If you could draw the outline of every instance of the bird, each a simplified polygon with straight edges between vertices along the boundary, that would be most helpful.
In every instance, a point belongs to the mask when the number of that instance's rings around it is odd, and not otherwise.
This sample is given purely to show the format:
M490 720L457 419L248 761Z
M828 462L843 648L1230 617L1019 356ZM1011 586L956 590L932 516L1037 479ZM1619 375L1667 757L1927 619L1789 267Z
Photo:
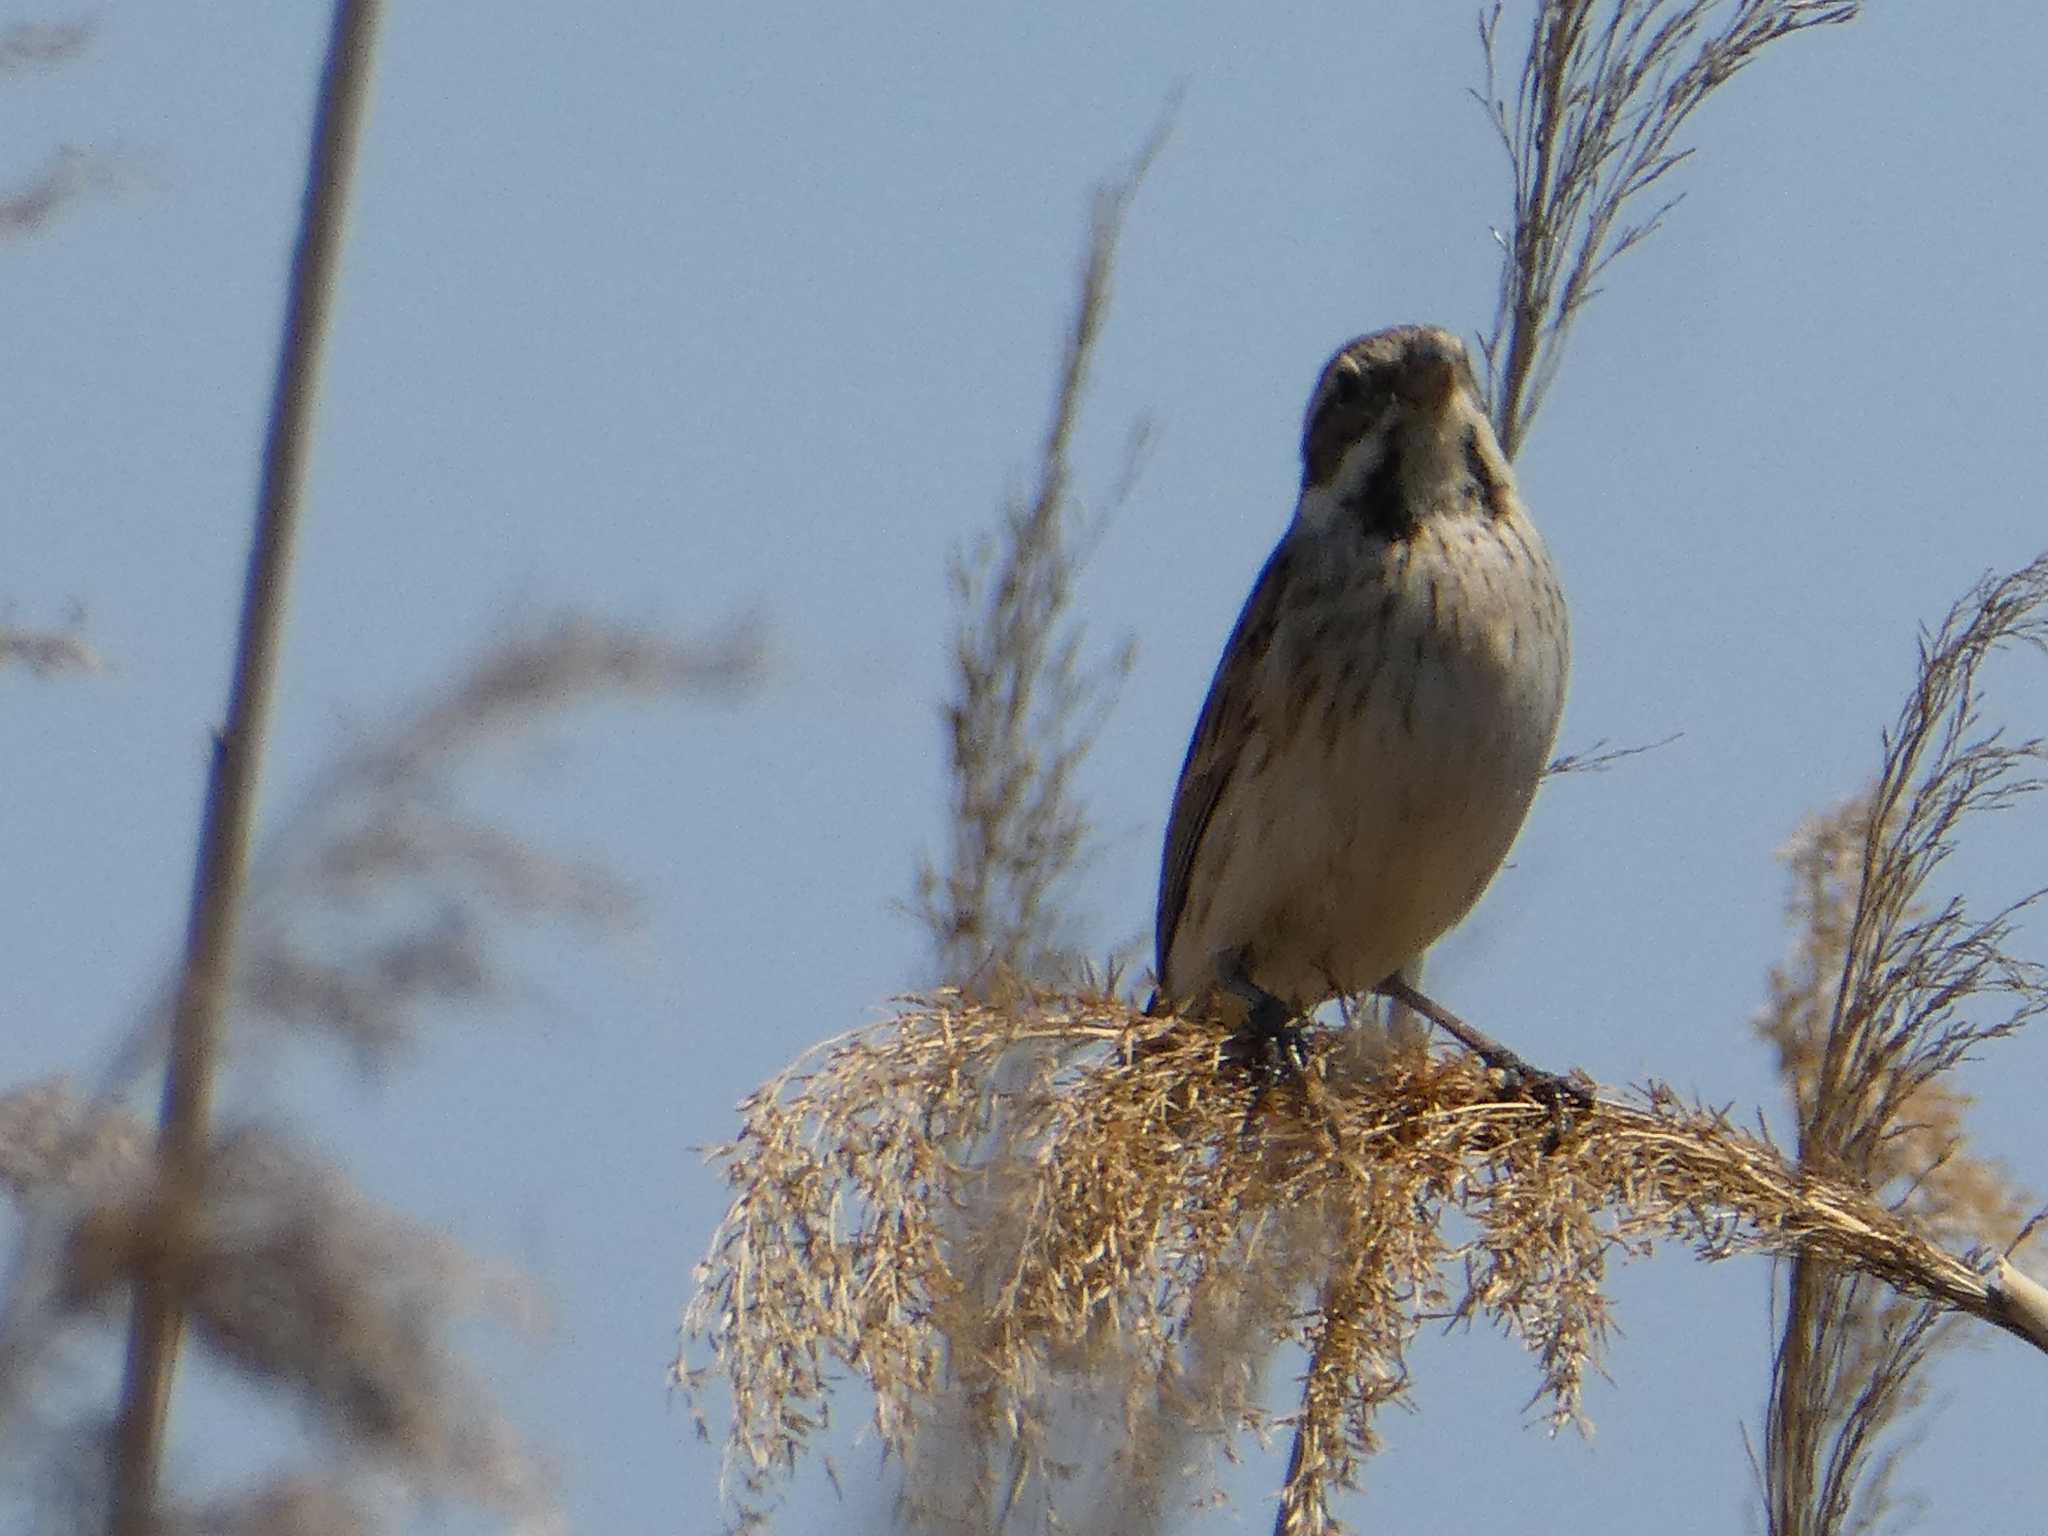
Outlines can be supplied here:
M1329 999L1378 991L1427 1003L1408 983L1426 950L1470 911L1500 869L1525 820L1557 735L1569 671L1569 615L1558 577L1490 423L1464 343L1443 328L1410 324L1359 337L1337 350L1320 373L1304 417L1300 492L1292 517L1255 581L1217 666L1181 767L1164 842L1156 909L1153 1010L1216 1018L1244 1010L1231 1038L1247 1059L1270 1061L1281 1046L1299 1063L1300 1020Z

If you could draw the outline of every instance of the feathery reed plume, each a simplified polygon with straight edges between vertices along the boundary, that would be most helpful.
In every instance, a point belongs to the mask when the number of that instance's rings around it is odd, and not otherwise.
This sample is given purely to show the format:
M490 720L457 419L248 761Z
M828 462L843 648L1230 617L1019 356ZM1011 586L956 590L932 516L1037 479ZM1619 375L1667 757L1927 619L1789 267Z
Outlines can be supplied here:
M82 53L90 41L93 30L91 24L82 22L54 23L20 22L0 33L0 76L38 71L72 59Z
M1479 13L1486 82L1478 96L1507 152L1513 183L1512 232L1500 236L1503 258L1494 322L1480 341L1497 435L1508 456L1516 456L1560 366L1570 329L1613 261L1655 233L1679 198L1673 194L1638 216L1633 212L1692 151L1677 146L1677 136L1694 110L1773 42L1808 29L1845 23L1859 14L1858 0L1544 0L1536 8L1512 103L1504 93L1496 65L1503 4Z
M1246 1375L1283 1343L1307 1348L1310 1364L1280 1528L1327 1531L1331 1494L1356 1485L1378 1407L1405 1394L1407 1343L1428 1316L1488 1317L1528 1346L1552 1423L1572 1423L1606 1326L1605 1265L1675 1238L1710 1260L1744 1252L1805 1253L1984 1319L2042 1347L1996 1288L1854 1182L1796 1166L1765 1140L1656 1086L1560 1123L1541 1105L1505 1100L1470 1062L1407 1058L1394 1070L1354 1073L1339 1042L1322 1036L1300 1087L1260 1091L1217 1064L1220 1032L1198 1021L1148 1020L1108 997L990 1008L944 993L880 1025L820 1045L745 1101L740 1135L711 1153L733 1191L687 1312L676 1376L699 1418L714 1377L731 1396L726 1476L744 1518L758 1517L807 1449L837 1378L856 1377L873 1394L872 1427L888 1453L903 1455L945 1391L949 1358L969 1351L971 1399L992 1435L1027 1444L1046 1430L1048 1368L1116 1349L1143 1364L1129 1376L1215 1443L1269 1427ZM999 1178L1010 1261L996 1288L969 1283L947 1240L950 1205L988 1185L991 1169L953 1158L952 1147L976 1144L1000 1115L1005 1129ZM1165 1479L1195 1499L1200 1470L1146 1463L1149 1402L1133 1397L1103 1404L1122 1479ZM1040 1067L999 1097L982 1089L1020 1048ZM1216 1329L1204 1332L1203 1297L1233 1297ZM1126 1063L1134 1038L1163 1032L1159 1049ZM1451 1236L1453 1212L1474 1235Z
M609 698L711 697L744 688L759 672L762 641L758 625L746 622L680 642L629 626L564 614L511 628L383 729L340 750L284 815L253 865L246 940L238 980L241 1021L332 1042L351 1050L366 1069L381 1069L409 1042L430 1009L499 1000L511 985L490 949L493 936L514 924L560 923L591 934L613 933L636 918L634 894L601 863L539 849L527 835L472 815L457 776L501 741L526 739L566 712Z
M106 663L87 638L83 607L75 607L61 630L21 626L0 618L0 672L17 665L40 679L75 673L96 673L106 671Z
M1170 126L1171 106L1127 172L1096 192L1085 259L1033 488L1028 498L1011 497L997 528L953 560L950 575L956 614L953 649L954 695L945 707L949 824L946 862L920 861L912 910L930 934L937 977L952 985L999 985L1005 980L1079 982L1086 967L1063 904L1068 883L1087 858L1089 822L1072 786L1135 654L1128 636L1104 663L1085 664L1083 628L1070 614L1074 583L1084 568L1099 520L1081 520L1071 485L1069 451L1086 393L1088 370L1107 314L1115 253L1126 211ZM1124 474L1109 503L1120 505L1135 481L1146 437L1142 423L1133 430Z
M1088 856L1089 822L1073 785L1133 657L1128 637L1104 664L1083 666L1083 629L1069 617L1073 590L1102 517L1078 526L1068 454L1083 404L1090 361L1106 321L1114 260L1126 213L1171 124L1172 104L1124 174L1097 190L1081 273L1033 493L1008 505L996 530L952 567L956 612L954 697L946 708L951 851L943 871L927 859L919 870L916 911L930 934L939 978L986 1000L1025 997L1040 985L1084 985L1090 965L1074 942L1067 890ZM946 1367L961 1389L927 1414L903 1449L899 1517L910 1528L934 1536L994 1530L1022 1506L1049 1502L1053 1485L1041 1469L1087 1462L1084 1451L1061 1447L1072 1412L1034 1422L1026 1436L1001 1435L977 1409L979 1347L971 1335L972 1307L960 1307L960 1332L950 1340ZM998 1117L977 1140L948 1148L949 1157L986 1166L990 1175L952 1206L942 1240L968 1294L997 1289L1012 1263L1003 1189L1007 1128ZM1059 1395L1075 1401L1121 1390L1100 1352L1084 1369L1072 1359L1054 1367ZM1052 1063L1020 1051L986 1087L996 1098ZM1118 506L1133 486L1146 434L1133 430L1123 477L1110 501Z
M1959 895L1932 897L1928 886L1952 850L1964 818L2008 807L2048 783L2041 739L2013 740L1981 723L1981 668L2003 647L2048 648L2048 554L2017 572L1981 583L1921 642L1916 687L1884 740L1884 761L1875 788L1805 827L1790 849L1799 950L1790 968L1773 973L1771 1003L1758 1028L1775 1046L1796 1109L1801 1164L1858 1180L1936 1240L1951 1246L1997 1244L2022 1229L2026 1200L2003 1171L1968 1149L1963 1117L1969 1101L1947 1075L1978 1046L2012 1033L2048 1008L2048 970L2009 951L2016 919L2048 892L2036 891L1979 918ZM1934 1306L1887 1293L1815 1256L1787 1264L1761 1475L1772 1536L1825 1536L1876 1529L1891 1506L1900 1446L1885 1441L1923 1397L1926 1364L1953 1339L1952 1320Z
M28 1215L0 1319L0 1418L23 1485L49 1489L69 1516L104 1529L110 1442L105 1425L63 1385L65 1359L120 1325L126 1294L140 1273L168 1271L180 1290L191 1349L210 1364L293 1403L330 1455L199 1507L159 1496L153 1515L162 1531L276 1530L287 1515L335 1532L384 1529L392 1494L473 1505L517 1529L545 1529L554 1517L550 1480L455 1354L452 1339L474 1317L525 1323L536 1309L518 1279L468 1259L443 1237L371 1202L317 1152L263 1121L260 1095L236 1125L209 1134L191 1182L170 1179L145 1123L114 1103L164 1056L169 996L154 1007L99 1092L85 1098L56 1083L0 1095L0 1179ZM538 733L571 711L605 699L716 695L743 687L759 668L759 640L749 624L683 643L624 627L565 617L507 632L383 729L352 740L312 782L252 861L231 1017L213 1073L224 1076L274 1032L341 1047L368 1067L383 1067L442 1009L489 1004L516 990L501 958L507 929L551 921L603 936L634 918L633 892L597 864L548 853L515 828L475 816L462 777L492 747Z
M0 193L0 238L31 234L46 226L87 191L114 185L117 179L113 164L101 153L67 144L51 152L42 168L24 181ZM25 75L54 69L82 57L92 39L94 27L88 22L48 23L22 22L0 31L0 77ZM0 636L0 662L4 662L7 647Z

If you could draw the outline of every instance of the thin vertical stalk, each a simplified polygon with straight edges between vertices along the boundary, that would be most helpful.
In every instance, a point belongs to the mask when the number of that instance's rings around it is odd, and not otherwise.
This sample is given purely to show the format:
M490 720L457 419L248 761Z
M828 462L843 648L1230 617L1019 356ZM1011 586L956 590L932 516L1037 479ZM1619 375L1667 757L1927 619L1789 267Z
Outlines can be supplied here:
M113 1445L111 1530L118 1536L145 1536L154 1524L167 1404L185 1311L183 1259L204 1180L219 1039L230 991L262 758L280 653L291 561L354 160L367 94L379 0L338 0L317 101L307 186L292 267L283 339L265 445L254 539L246 579L226 725L215 742L195 871L184 960L173 1015L159 1133L159 1226L148 1267L137 1275L124 1380Z

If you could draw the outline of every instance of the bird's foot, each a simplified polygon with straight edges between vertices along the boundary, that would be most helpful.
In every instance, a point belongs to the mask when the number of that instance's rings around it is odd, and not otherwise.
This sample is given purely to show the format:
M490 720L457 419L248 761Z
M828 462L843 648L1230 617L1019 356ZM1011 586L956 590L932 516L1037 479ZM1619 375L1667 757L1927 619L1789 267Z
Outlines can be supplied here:
M1292 1007L1252 979L1242 954L1223 957L1219 970L1222 988L1249 1005L1245 1022L1224 1043L1221 1056L1225 1063L1250 1071L1261 1079L1262 1088L1276 1082L1298 1080L1307 1063L1307 1032Z
M1307 1066L1307 1031L1281 1000L1261 990L1244 1024L1224 1041L1220 1054L1222 1062L1243 1072L1252 1082L1252 1094L1244 1113L1241 1135L1251 1136L1270 1091L1279 1084L1301 1084Z
M1500 1095L1503 1099L1526 1098L1546 1106L1559 1116L1568 1111L1584 1111L1592 1109L1596 1101L1593 1083L1581 1072L1559 1074L1537 1069L1512 1056L1507 1064L1489 1060L1485 1063L1504 1077Z
M1556 1074L1533 1067L1512 1051L1443 1008L1396 974L1374 990L1397 1001L1443 1029L1504 1077L1503 1098L1526 1097L1547 1105L1560 1117L1567 1107L1581 1110L1590 1109L1595 1101L1592 1083L1582 1073Z
M1244 1024L1224 1041L1221 1052L1222 1061L1257 1076L1264 1086L1297 1079L1306 1068L1308 1031L1280 999L1261 991Z

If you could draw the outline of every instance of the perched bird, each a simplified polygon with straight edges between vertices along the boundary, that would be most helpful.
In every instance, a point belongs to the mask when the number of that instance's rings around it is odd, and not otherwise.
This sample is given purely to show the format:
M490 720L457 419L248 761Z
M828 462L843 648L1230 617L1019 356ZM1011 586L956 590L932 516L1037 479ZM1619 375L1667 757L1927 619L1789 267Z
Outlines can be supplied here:
M1414 963L1479 900L1519 833L1555 739L1568 673L1568 618L1559 584L1481 403L1464 345L1445 330L1410 325L1363 337L1341 348L1322 371L1305 416L1302 487L1293 517L1258 577L1220 660L1180 773L1164 847L1155 929L1158 1002L1182 1011L1248 1006L1239 1035L1272 1049L1300 1015L1332 997L1376 990Z

